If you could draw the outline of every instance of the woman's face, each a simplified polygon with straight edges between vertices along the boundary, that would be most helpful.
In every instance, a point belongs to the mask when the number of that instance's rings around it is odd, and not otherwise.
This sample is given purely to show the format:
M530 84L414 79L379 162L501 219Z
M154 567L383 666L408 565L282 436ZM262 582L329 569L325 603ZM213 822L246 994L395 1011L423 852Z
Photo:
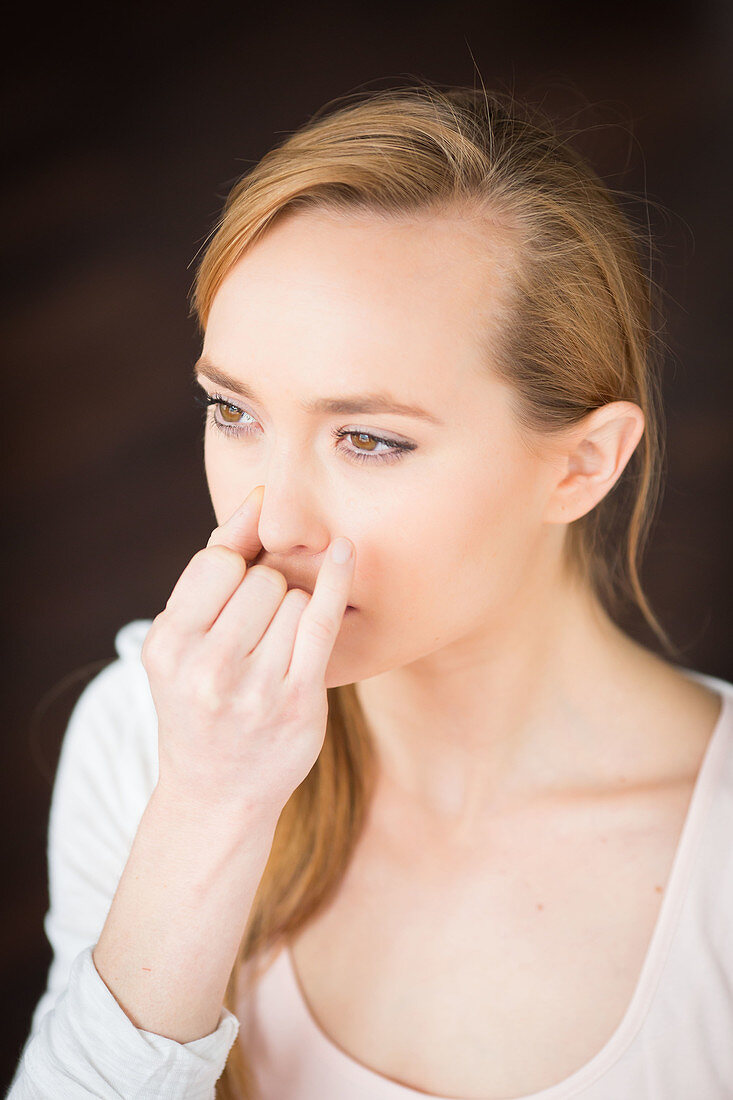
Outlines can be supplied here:
M560 526L542 522L548 498L559 474L523 447L510 415L508 390L493 376L478 343L496 329L510 267L510 252L494 230L445 217L396 221L300 212L283 217L230 271L213 300L196 377L209 395L221 395L226 404L210 408L205 437L205 472L218 524L224 522L255 485L265 485L259 530L263 550L256 560L279 570L292 586L312 591L326 549L335 535L347 535L357 550L350 602L357 609L346 613L328 666L327 687L359 681L428 657L457 655L498 635L517 602L548 581L542 567L559 551ZM366 401L366 393L424 409L425 417ZM345 412L307 405L327 399L354 402ZM232 384L220 385L206 375L225 371ZM231 431L214 426L214 417Z

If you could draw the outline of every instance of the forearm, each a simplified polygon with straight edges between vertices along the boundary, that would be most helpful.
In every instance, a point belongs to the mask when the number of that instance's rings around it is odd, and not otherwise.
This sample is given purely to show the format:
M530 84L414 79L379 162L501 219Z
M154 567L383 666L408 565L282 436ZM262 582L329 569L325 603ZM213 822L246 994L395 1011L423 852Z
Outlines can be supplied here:
M92 959L98 972L135 1027L185 1043L211 1033L217 1027L227 983L272 844L278 814L252 813L250 820L195 808L184 798L156 787L143 815Z

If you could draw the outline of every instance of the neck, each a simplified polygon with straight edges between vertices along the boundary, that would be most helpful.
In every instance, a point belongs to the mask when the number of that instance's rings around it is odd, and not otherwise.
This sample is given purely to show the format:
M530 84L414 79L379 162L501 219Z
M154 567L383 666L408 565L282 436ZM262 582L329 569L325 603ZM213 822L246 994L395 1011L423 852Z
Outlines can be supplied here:
M374 740L378 763L378 792L443 827L467 828L511 805L541 795L598 781L599 775L609 773L608 746L612 741L614 724L622 725L630 692L619 692L619 684L641 684L652 663L663 663L620 630L588 591L569 581L541 600L528 599L473 635L411 663L354 685Z

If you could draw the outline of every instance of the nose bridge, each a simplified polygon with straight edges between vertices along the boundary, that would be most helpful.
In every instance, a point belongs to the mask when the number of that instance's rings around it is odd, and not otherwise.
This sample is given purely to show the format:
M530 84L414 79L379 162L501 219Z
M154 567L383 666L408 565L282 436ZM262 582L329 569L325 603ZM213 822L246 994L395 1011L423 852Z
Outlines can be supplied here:
M295 447L271 449L267 462L259 473L256 483L265 485L259 523L259 533L262 544L272 552L282 553L295 546L306 546L314 553L320 552L329 540L328 532L321 519L317 500L323 498L315 479L316 475L312 466Z

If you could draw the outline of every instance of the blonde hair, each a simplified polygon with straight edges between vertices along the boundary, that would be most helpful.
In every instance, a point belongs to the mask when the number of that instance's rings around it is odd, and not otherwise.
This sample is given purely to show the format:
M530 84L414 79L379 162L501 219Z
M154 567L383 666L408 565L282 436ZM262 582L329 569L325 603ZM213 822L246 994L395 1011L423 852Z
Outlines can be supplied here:
M470 215L511 234L515 241L508 310L502 315L498 342L494 334L485 367L510 385L518 429L529 442L573 425L594 409L617 399L637 403L645 417L644 434L612 491L589 512L566 527L566 566L586 582L611 614L617 614L625 598L637 607L669 656L679 653L655 616L642 590L638 569L659 497L664 452L658 332L654 332L655 287L642 265L641 234L613 194L545 112L505 92L420 84L353 94L325 106L269 152L233 186L198 267L192 293L192 311L204 333L213 298L231 267L283 212L312 209L399 219L418 214ZM361 831L374 784L374 757L369 732L353 683L328 690L329 712L324 746L313 769L284 806L227 990L225 1005L236 1013L239 968L288 942L337 890ZM256 1082L242 1042L235 1042L216 1090L220 1100L257 1100Z

